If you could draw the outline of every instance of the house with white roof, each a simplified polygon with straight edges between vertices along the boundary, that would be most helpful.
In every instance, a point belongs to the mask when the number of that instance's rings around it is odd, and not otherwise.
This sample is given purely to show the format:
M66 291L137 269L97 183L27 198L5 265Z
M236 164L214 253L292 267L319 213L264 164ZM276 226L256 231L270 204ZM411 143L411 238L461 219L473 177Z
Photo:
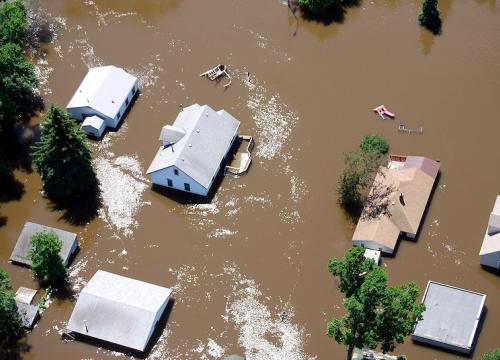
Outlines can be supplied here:
M493 210L490 215L488 224L479 255L480 255L480 264L491 267L496 269L500 269L500 196L497 196L494 206Z
M82 290L67 325L67 331L77 336L81 335L143 352L146 348L155 329L166 308L172 289L166 288L104 271L98 270Z
M167 125L162 128L160 136L162 143L147 171L153 184L161 185L166 187L204 196L207 195L216 177L236 138L240 122L224 110L216 111L206 105L202 106L195 104L183 109L178 115L173 125Z
M112 128L116 128L133 99L138 89L138 79L122 69L114 66L103 66L101 67L90 68L87 74L71 99L67 106L67 110L70 116L79 121L83 121L82 126L83 130L88 134L98 137L100 137L106 127Z

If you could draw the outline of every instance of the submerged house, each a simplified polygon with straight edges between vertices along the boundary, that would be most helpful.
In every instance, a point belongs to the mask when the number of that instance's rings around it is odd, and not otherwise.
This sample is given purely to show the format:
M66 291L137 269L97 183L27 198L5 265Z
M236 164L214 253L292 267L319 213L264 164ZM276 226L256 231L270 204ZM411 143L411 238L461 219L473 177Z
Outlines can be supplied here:
M162 143L146 173L151 177L152 183L187 192L205 196L207 195L216 177L236 138L240 122L224 110L216 111L206 105L202 106L195 104L185 108L181 111L172 125L167 125L162 128L160 136Z
M112 128L116 128L126 111L138 90L138 79L122 69L114 66L104 66L90 69L68 104L67 109L70 116L79 121L83 121L82 128L86 133L97 137L101 136L106 127Z
M488 224L481 248L479 255L480 255L480 263L483 265L495 268L500 270L500 196L497 196L494 206L489 218Z
M386 253L392 254L396 248L399 237L415 238L417 234L440 168L439 162L425 157L415 156L391 156L387 167L383 167L377 175L369 195L369 199L363 211L352 238L354 245L362 245L369 249L377 250Z
M27 266L31 266L31 261L28 254L31 249L31 237L37 233L44 231L54 232L58 237L62 244L62 247L60 253L64 265L67 266L70 260L73 256L78 248L77 235L74 233L30 222L26 222L24 225L10 258L13 263L21 264Z
M483 311L486 295L440 283L432 281L429 281L423 297L423 302L426 308L423 314L423 318L416 324L411 338L415 341L450 350L467 354L471 353L477 333L478 327Z
M165 310L171 294L171 289L129 278L104 271L98 270L82 290L67 325L67 331L77 335L81 335L142 352L145 350L156 327Z

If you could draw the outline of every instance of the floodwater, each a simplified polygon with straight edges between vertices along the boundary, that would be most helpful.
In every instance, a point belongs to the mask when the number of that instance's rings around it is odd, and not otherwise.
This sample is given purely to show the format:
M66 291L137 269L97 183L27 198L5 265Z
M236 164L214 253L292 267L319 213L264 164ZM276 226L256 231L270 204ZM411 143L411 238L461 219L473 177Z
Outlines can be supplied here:
M351 245L353 227L336 204L335 181L343 166L342 154L355 148L364 134L376 132L389 138L392 153L423 155L441 160L442 173L417 242L403 240L395 257L382 259L393 284L415 280L422 290L430 279L485 293L487 310L473 358L500 345L499 325L500 277L480 268L478 253L495 196L500 192L498 160L500 69L500 10L496 0L440 1L444 25L442 36L433 37L416 25L420 0L363 0L360 6L348 10L343 23L327 25L295 19L281 0L230 0L207 1L182 0L48 1L40 5L56 33L43 56L34 60L42 80L41 92L47 104L65 106L90 66L112 64L123 67L139 78L141 93L119 130L107 133L101 141L91 141L102 192L102 205L97 217L84 224L73 224L40 195L40 180L36 172L16 171L15 175L25 188L21 199L0 205L6 223L0 229L0 266L10 273L14 286L37 286L29 270L7 263L23 223L29 220L77 232L81 249L71 265L69 282L76 295L98 268L174 289L174 302L163 332L149 354L149 359L217 359L236 352L250 359L344 359L345 349L324 335L327 320L342 314L341 296L326 268L329 256L341 256ZM183 197L153 190L145 172L157 149L160 127L173 122L181 106L194 103L207 104L216 109L224 108L241 121L241 133L255 136L254 161L247 176L225 178L209 202L196 204ZM25 359L103 359L129 356L82 342L62 342L60 335L74 307L75 297L70 295L52 299L36 328L27 335L28 348L19 354ZM461 356L415 344L409 339L395 351L412 359L455 359ZM233 80L228 90L198 75L218 63L227 64ZM383 103L398 116L396 120L380 121L370 110ZM424 128L423 135L397 133L397 124ZM283 310L289 314L286 322L279 319Z

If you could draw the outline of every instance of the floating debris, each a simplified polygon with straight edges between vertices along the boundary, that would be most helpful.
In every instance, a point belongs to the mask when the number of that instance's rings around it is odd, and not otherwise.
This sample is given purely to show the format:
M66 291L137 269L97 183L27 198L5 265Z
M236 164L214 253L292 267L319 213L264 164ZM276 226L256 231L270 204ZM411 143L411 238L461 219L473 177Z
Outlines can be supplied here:
M208 78L212 81L217 81L220 77L225 76L230 80L227 84L224 84L224 87L229 87L231 84L231 78L227 71L227 69L225 65L220 64L215 67L201 74L200 73L200 77L206 76Z
M373 111L378 114L381 118L383 120L387 119L386 118L386 116L393 119L394 117L395 119L395 114L391 112L383 105L380 106L375 108L374 107Z
M412 133L423 134L423 127L421 126L420 128L416 129L407 128L405 125L406 124L399 124L398 131L401 132L405 132L410 134Z

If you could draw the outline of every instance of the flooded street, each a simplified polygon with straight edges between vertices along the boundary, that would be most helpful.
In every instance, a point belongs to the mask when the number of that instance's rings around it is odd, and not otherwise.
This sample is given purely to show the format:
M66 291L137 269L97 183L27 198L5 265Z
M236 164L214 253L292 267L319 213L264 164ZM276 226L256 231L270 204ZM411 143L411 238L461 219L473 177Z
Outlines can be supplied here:
M71 265L69 278L74 294L54 299L26 340L30 348L19 356L25 359L97 359L131 357L79 341L63 342L60 337L73 309L79 291L98 269L172 288L174 302L165 327L148 359L216 359L235 353L251 359L344 359L346 349L325 335L327 321L344 313L341 295L326 268L329 256L341 257L350 246L354 228L336 203L335 183L343 167L343 153L355 149L364 134L380 133L390 141L392 153L428 156L441 161L441 175L417 241L402 240L394 258L382 258L392 284L415 281L423 292L429 279L487 294L486 315L472 359L479 359L482 354L500 345L500 277L480 268L478 256L490 212L500 188L498 137L500 130L500 5L494 0L440 0L444 34L434 37L417 26L420 0L363 0L360 6L349 9L342 24L329 25L295 20L282 0L234 1L153 0L79 1L50 0L40 5L56 32L43 57L35 59L45 103L65 107L90 66L114 64L138 77L141 92L121 126L98 141L90 140L102 193L102 205L96 218L84 224L74 224L42 196L39 174L17 170L15 176L25 186L22 199L1 204L0 213L7 223L0 227L0 267L10 274L15 290L20 286L37 287L30 270L7 263L25 220L77 232L80 250ZM225 110L241 121L240 133L254 136L253 162L247 175L224 177L214 196L203 203L194 203L179 195L155 191L145 173L158 148L161 127L174 121L181 107L195 103ZM460 356L413 343L409 338L394 351L411 359L456 359ZM227 65L233 82L229 89L198 75L219 63ZM397 115L396 120L381 120L370 110L383 103ZM423 126L423 135L397 132L400 122L411 128ZM288 319L281 321L281 312L288 312Z

